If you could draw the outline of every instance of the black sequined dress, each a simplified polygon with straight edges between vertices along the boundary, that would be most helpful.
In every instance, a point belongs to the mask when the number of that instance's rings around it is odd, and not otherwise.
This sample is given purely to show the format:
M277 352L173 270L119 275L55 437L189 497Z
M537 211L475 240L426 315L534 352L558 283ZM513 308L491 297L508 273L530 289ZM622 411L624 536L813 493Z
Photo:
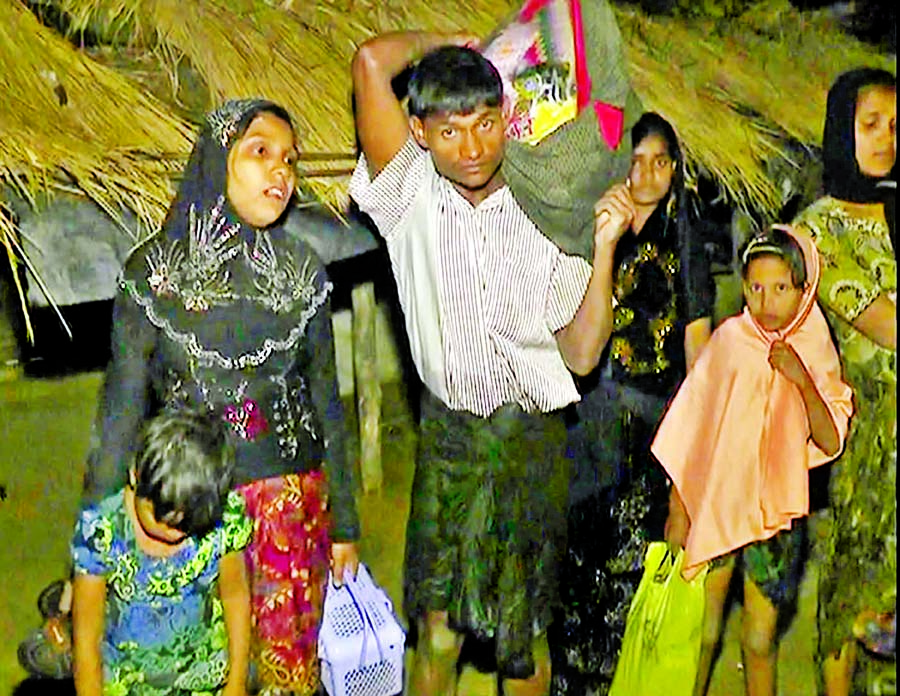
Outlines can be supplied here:
M569 433L569 449L573 470L568 517L568 548L560 577L560 593L563 605L549 632L553 666L553 694L571 696L606 694L614 673L629 607L642 573L643 558L648 541L662 538L667 511L668 485L663 468L650 457L649 446L667 402L685 375L684 327L694 320L711 315L712 295L709 269L701 241L676 224L661 204L636 236L628 232L618 243L616 257L614 328L605 356L596 372L580 384L584 399L576 407Z

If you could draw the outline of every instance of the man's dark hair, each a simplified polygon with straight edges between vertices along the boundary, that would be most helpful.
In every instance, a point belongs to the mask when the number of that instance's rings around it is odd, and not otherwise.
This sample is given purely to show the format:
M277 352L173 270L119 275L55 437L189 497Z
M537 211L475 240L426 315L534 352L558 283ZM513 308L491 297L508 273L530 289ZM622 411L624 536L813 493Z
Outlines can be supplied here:
M193 411L164 412L152 419L144 427L134 464L135 476L135 496L152 502L155 519L191 536L200 537L211 531L222 518L227 493L232 486L233 472L233 454L226 437L226 426L220 418Z
M425 55L413 69L408 86L408 107L410 115L423 119L437 113L467 114L482 106L501 107L503 96L503 86L501 77L492 63L475 50L454 46L443 46Z
M745 245L741 253L741 278L746 279L750 262L754 259L766 256L773 256L781 259L789 266L792 281L794 288L802 288L806 285L807 275L805 262L802 250L794 237L782 229L776 228L771 228L752 237Z

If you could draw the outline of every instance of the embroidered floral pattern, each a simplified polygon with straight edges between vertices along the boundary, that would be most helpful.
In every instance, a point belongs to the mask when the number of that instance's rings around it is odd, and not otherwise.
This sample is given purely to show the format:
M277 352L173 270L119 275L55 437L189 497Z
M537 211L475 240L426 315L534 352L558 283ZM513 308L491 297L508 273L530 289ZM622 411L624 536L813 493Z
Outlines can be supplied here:
M192 374L188 379L169 369L165 381L165 405L170 408L182 408L193 403L186 387L189 382L195 384L202 403L211 413L219 412L223 419L230 424L235 434L243 440L252 441L270 431L269 417L274 420L274 432L278 439L278 445L281 457L288 461L295 461L299 452L299 433L305 431L313 441L319 439L312 407L309 400L306 382L300 376L271 375L268 381L277 388L267 409L256 399L249 398L246 393L249 387L247 380L242 380L236 388L226 388L219 385L215 377L201 374L198 368L189 368Z
M229 282L229 274L226 264L240 252L239 236L240 224L228 222L223 213L224 197L220 197L215 206L206 213L198 215L193 205L189 211L188 244L187 254L183 252L181 242L175 239L166 250L158 243L151 248L147 256L148 272L147 281L152 291L158 295L180 297L187 311L206 311L212 306L229 304L236 299Z
M252 249L244 245L244 257L247 264L255 273L254 287L258 293L253 299L276 314L288 311L298 302L311 302L317 291L315 284L315 272L310 266L308 258L299 270L291 256L285 254L279 259L268 233L262 231L257 236Z
M287 377L279 374L270 378L279 388L279 396L274 400L272 416L275 423L274 427L282 457L289 460L297 457L299 442L297 435L301 429L307 432L314 441L318 439L313 412L308 401L306 384L302 377L293 378L290 384Z
M170 368L166 370L163 382L164 388L163 401L167 408L178 411L185 408L189 408L192 402L186 385L183 378L174 370Z
M239 437L248 441L252 441L268 431L268 423L258 403L254 399L245 398L238 403L226 405L223 411L223 417L232 427Z
M671 363L665 351L665 343L675 328L677 316L677 290L675 285L679 267L679 261L674 251L660 252L655 243L647 242L639 247L634 257L624 262L618 271L615 289L616 305L614 309L614 335L611 341L610 356L622 364L630 374L637 375L663 372L670 367ZM643 295L651 295L668 298L647 321L645 329L651 337L652 354L647 356L637 349L636 343L643 345L647 342L642 335L637 342L625 330L634 323L636 314L628 299L634 296L640 296L638 302L642 307L654 298ZM651 289L642 286L649 274L659 275L661 271L663 283L668 287Z
M298 455L304 430L312 440L318 439L313 408L305 394L306 386L302 380L286 379L281 367L259 376L247 372L261 367L274 353L288 354L296 350L305 335L308 323L324 305L333 286L327 281L317 284L315 260L307 255L299 263L290 251L276 247L267 231L259 231L252 245L241 238L238 225L229 224L223 213L224 198L220 197L213 208L199 216L192 208L186 250L183 241L172 242L167 249L157 242L146 255L148 294L135 279L122 277L121 286L142 309L150 323L186 354L186 369L167 369L160 394L168 408L180 408L198 403L225 419L239 438L252 442L275 427L281 458L293 462ZM281 336L260 336L253 349L226 354L219 345L212 347L156 304L156 297L177 298L187 311L199 311L243 301L259 305L273 315L287 315L292 319ZM243 328L239 323L227 330L240 337ZM259 387L247 395L249 380ZM267 380L267 387L254 380ZM219 371L243 374L230 376ZM238 344L247 346L242 337Z
M199 399L210 412L218 412L231 426L237 436L250 442L273 429L277 438L281 457L288 461L295 461L299 452L299 434L305 431L311 440L319 440L313 408L308 396L307 382L300 376L279 374L269 376L269 382L276 388L267 409L256 399L250 398L245 394L250 385L243 379L236 388L226 388L219 385L214 377L204 373L202 377L199 368L190 368L191 377L183 377L173 370L168 370L165 381L164 401L168 408L183 408L193 403L186 386L191 383L196 385ZM269 418L275 422L270 427Z
M332 288L328 282L299 316L297 325L282 339L264 338L256 350L235 355L227 355L218 350L205 347L193 332L177 330L169 319L160 315L155 309L152 298L142 295L134 282L129 280L123 280L121 286L144 311L151 324L163 331L167 338L182 347L187 356L202 367L215 367L226 370L241 370L262 365L273 352L289 352L295 348L305 332L307 324L325 301Z
M210 306L228 304L235 299L229 285L229 274L225 264L239 253L240 246L234 243L239 237L240 225L236 223L229 224L223 213L224 197L220 197L216 205L208 213L198 216L192 205L189 215L188 253L186 262L180 269L180 288L185 308L191 311L206 311Z
M148 285L155 294L162 297L167 297L175 294L176 288L173 284L172 274L174 269L180 267L183 261L183 254L180 249L178 242L174 241L165 250L158 244L149 250L147 258L148 270Z
M230 100L208 115L207 119L214 138L224 148L229 148L241 119L258 101L254 99L244 99L240 100Z
M147 253L147 282L153 293L161 297L179 297L187 311L205 311L214 306L225 306L239 299L249 299L277 314L291 311L297 303L307 304L314 301L318 290L315 283L316 274L308 258L299 269L290 254L278 254L267 231L258 231L252 247L239 239L239 223L229 223L223 212L224 197L220 197L214 207L204 214L198 214L192 205L189 212L188 247L186 255L179 240L172 241L166 249L158 241ZM244 263L254 274L254 292L243 297L233 291L227 263L243 252Z
M201 376L198 368L191 365L191 380L197 385L203 402L211 413L217 413L230 424L235 434L240 438L247 441L253 441L267 432L270 426L258 401L247 397L246 392L249 386L247 380L242 380L236 388L221 387L214 376ZM182 380L176 376L178 385Z

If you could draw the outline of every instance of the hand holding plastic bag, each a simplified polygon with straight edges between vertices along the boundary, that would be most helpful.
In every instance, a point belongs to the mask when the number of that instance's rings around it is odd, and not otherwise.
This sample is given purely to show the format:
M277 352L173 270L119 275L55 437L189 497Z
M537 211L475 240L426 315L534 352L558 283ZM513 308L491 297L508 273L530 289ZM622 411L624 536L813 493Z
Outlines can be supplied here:
M705 568L689 583L680 576L684 551L673 557L665 542L654 542L649 545L644 561L644 573L629 610L626 628L618 663L609 696L692 696L699 656L705 601Z

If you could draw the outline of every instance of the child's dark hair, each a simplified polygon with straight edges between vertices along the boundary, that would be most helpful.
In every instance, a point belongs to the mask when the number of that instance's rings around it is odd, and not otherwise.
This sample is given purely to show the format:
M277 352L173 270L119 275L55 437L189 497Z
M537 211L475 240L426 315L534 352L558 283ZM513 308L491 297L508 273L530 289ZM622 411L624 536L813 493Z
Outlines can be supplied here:
M222 517L227 493L232 486L233 472L233 453L227 441L225 425L222 420L203 413L182 410L175 412L166 412L150 420L144 428L134 463L134 485L136 497L151 501L156 519L191 536L200 537L212 530Z
M408 85L408 107L410 115L422 119L437 113L467 114L482 106L497 107L502 104L503 94L502 79L493 64L478 52L468 48L453 46L443 46L425 55L413 69Z
M749 265L752 260L760 257L769 256L780 258L787 264L790 270L792 282L795 288L801 288L806 285L807 277L805 261L802 250L794 237L783 229L772 227L750 238L744 246L740 254L742 279L746 279Z

